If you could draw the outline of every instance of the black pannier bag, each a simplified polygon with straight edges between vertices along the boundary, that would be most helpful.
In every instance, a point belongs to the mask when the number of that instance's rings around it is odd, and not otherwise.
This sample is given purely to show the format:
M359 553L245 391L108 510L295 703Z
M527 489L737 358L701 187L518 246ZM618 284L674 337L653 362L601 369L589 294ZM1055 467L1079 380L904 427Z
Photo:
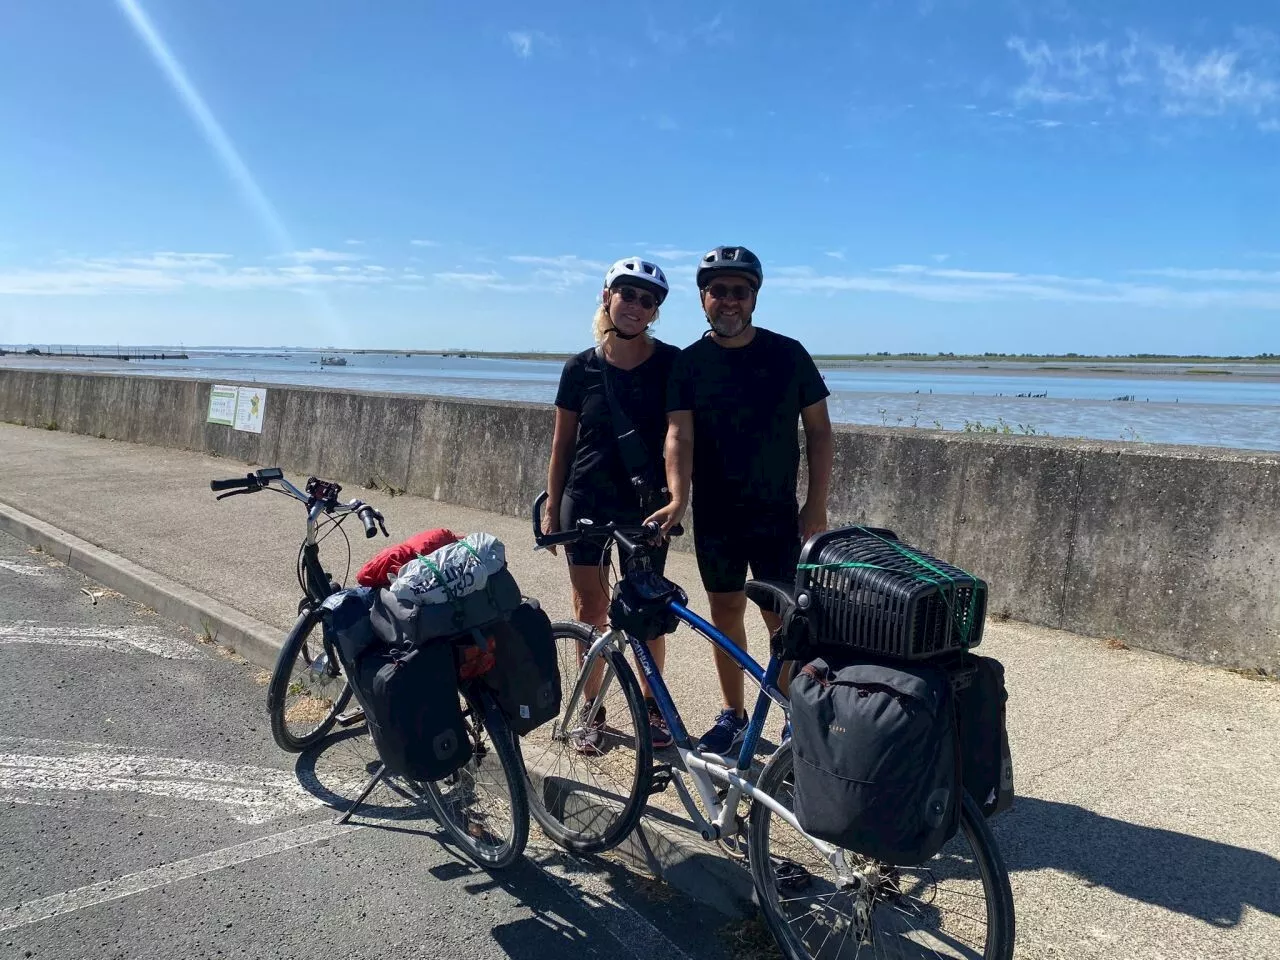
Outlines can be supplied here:
M774 639L775 652L785 659L807 660L817 656L843 657L854 653L899 660L923 660L975 647L981 642L988 590L983 580L900 541L891 530L852 525L820 534L806 543L798 568L795 592L803 613Z
M356 665L369 647L380 642L375 635L370 617L370 609L374 599L373 591L364 587L341 590L329 596L322 604L323 626L348 678L354 675Z
M459 769L470 760L474 751L464 723L457 685L454 649L451 643L424 644L409 650L370 647L358 664L352 687L365 712L367 725L381 760L390 774L420 781L438 781Z
M1014 798L1012 762L1006 724L1007 691L1004 680L1004 667L997 659L973 655L965 657L960 668L954 671L958 735L960 739L964 787L987 818L1011 808Z
M952 685L947 671L929 665L854 663L814 659L798 672L791 684L791 711L795 801L794 811L801 827L810 835L892 865L914 865L931 859L958 830L961 801L961 774Z
M402 601L386 588L377 591L370 612L375 634L386 646L407 649L421 643L460 635L505 617L520 605L522 598L518 584L507 568L503 568L489 576L485 587L452 601L418 605Z
M494 667L482 677L515 734L523 736L558 716L561 708L561 679L556 645L548 616L534 600L525 600L507 619L492 626L496 661Z
M472 746L464 724L458 692L454 643L437 641L412 646L388 646L380 635L373 614L379 607L377 592L366 588L344 590L324 600L325 625L356 699L363 710L370 734L388 773L420 781L437 781L461 768L472 756Z

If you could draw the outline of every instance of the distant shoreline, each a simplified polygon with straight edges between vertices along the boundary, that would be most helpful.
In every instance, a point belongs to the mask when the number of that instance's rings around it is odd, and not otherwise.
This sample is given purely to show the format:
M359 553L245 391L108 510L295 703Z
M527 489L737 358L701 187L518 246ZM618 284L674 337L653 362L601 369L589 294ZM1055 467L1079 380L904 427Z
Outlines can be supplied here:
M876 370L910 370L924 377L940 374L1035 378L1135 378L1269 383L1280 382L1280 357L1247 358L1150 356L1128 357L986 356L954 356L814 354L816 365L830 372L870 372ZM326 355L464 358L470 360L563 362L574 354L554 352L358 349L271 348L285 355L292 353ZM0 356L0 367L42 366L52 361L68 366L87 364L104 368L128 368L131 364L107 357L76 357L47 353L37 356L11 350ZM258 353L257 348L190 347L188 351L198 353L226 350L236 354L241 348ZM199 366L199 355L174 363ZM170 360L146 368L159 372Z
M1280 356L1243 358L1228 357L1143 355L1130 357L1098 356L1066 356L866 354L814 354L813 358L819 367L829 370L881 369L914 369L921 372L985 373L994 375L1098 378L1121 376L1178 378L1190 377L1217 380L1233 378L1270 382L1280 381ZM454 357L470 359L564 362L574 354L549 352L356 349L337 352L359 355L400 355Z

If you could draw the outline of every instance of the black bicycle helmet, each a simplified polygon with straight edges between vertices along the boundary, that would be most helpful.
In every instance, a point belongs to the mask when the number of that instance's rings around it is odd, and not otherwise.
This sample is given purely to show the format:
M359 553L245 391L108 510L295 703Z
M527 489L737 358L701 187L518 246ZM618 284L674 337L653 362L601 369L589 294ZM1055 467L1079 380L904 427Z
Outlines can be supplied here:
M751 250L741 246L718 246L703 256L696 274L696 285L700 290L705 288L717 274L730 273L744 275L754 278L757 291L763 283L763 270L760 260Z

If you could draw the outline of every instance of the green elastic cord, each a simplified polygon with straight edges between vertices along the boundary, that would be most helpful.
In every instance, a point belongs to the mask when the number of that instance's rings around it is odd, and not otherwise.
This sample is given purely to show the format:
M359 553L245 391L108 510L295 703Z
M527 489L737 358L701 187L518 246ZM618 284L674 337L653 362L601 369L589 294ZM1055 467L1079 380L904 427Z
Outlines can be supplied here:
M491 608L496 610L498 606L497 602L494 596L494 586L491 578L486 577L485 592ZM484 561L466 540L459 541L465 549L467 549L483 568Z
M937 586L948 584L954 585L958 583L957 579L934 565L925 558L896 541L889 540L864 527L856 527L862 532L892 548L905 558L933 573L940 579L935 579L920 572L913 574L917 580ZM968 648L976 610L977 591L976 578L964 571L960 571L975 581L975 588L971 589L968 614L962 619L958 616L947 591L942 591L947 610L960 636L962 646ZM881 565L857 562L836 562L821 564L799 564L798 569L806 570L825 569L874 569L894 572Z
M437 577L454 611L455 627L460 628L465 619L464 607L461 600L450 589L440 568L432 561L424 557L422 561Z

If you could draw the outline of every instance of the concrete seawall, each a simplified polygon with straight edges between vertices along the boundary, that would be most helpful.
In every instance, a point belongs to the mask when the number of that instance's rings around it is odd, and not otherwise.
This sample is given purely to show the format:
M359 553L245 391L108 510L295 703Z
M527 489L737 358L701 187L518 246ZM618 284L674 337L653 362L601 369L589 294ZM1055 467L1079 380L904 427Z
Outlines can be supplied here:
M990 614L1060 628L1211 663L1280 670L1280 455L1241 451L840 426L836 433L836 463L830 504L832 525L861 521L892 528L917 547L956 563L991 582ZM269 386L261 435L206 423L210 382L59 372L0 370L0 420L94 436L205 452L240 461L379 486L521 517L544 484L553 423L549 406Z

